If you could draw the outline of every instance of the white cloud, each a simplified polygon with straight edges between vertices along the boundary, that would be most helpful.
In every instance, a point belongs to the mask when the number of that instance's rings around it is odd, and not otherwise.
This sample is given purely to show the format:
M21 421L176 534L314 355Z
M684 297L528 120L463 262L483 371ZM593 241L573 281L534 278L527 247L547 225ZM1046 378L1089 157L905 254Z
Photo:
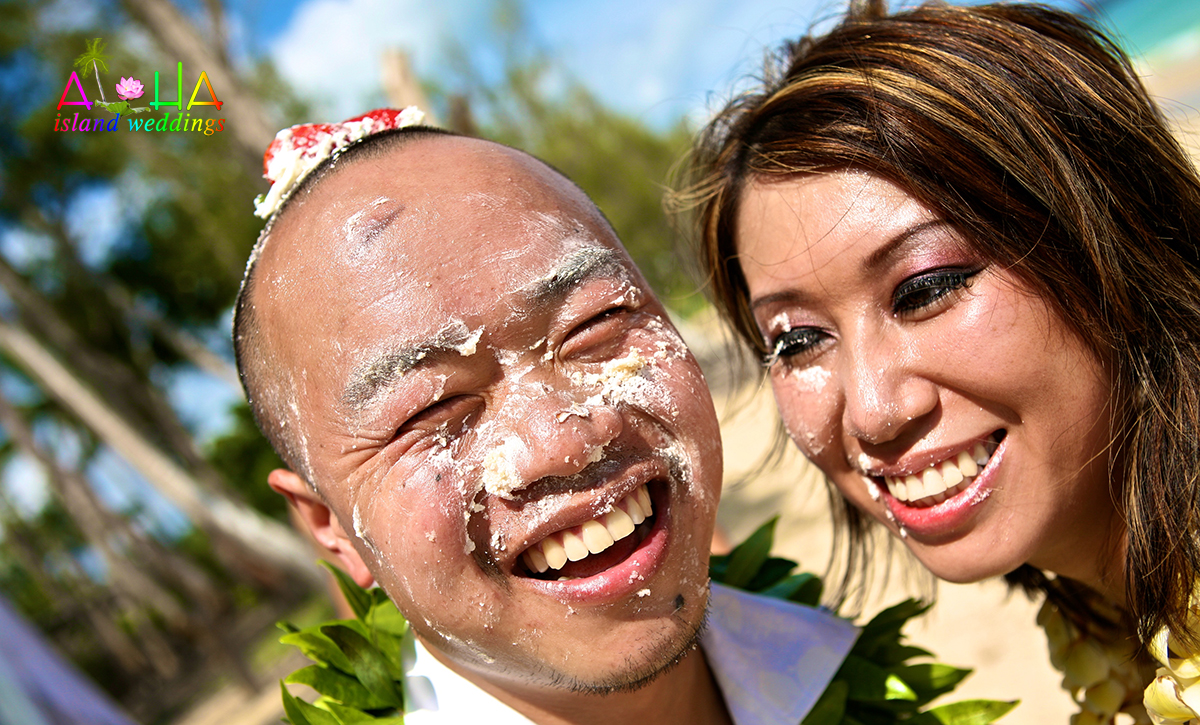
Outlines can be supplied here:
M437 61L444 39L460 33L463 19L477 20L481 13L480 3L463 0L444 0L436 4L423 0L311 0L299 6L286 27L270 44L270 52L283 76L302 94L312 101L321 120L340 120L362 113L381 99L380 58L386 48L400 48L408 53L418 74L427 74Z

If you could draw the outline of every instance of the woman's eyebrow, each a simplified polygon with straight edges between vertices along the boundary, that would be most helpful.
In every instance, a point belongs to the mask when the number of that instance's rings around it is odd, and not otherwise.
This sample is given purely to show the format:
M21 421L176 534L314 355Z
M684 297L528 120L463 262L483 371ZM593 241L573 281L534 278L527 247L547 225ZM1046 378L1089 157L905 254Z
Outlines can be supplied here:
M913 225L905 229L872 252L863 260L862 267L865 272L873 273L888 265L905 244L914 237L931 229L949 225L943 219L933 219Z
M895 256L904 249L905 244L919 235L930 230L949 225L942 219L933 219L913 225L903 230L868 255L863 261L861 267L868 276L873 276L882 268L890 264ZM755 311L783 302L792 305L802 305L809 302L812 296L800 289L786 289L750 300L750 310Z

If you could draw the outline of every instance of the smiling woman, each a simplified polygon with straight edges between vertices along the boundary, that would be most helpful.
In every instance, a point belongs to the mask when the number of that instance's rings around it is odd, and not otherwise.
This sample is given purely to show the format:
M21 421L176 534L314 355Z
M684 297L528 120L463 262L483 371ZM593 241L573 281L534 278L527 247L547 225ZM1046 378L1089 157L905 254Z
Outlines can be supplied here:
M1191 596L1200 566L1200 247L1200 180L1119 49L1083 21L1069 14L1037 6L923 7L889 16L879 3L867 3L827 35L789 43L769 67L763 86L733 101L707 128L697 143L694 184L679 198L698 207L698 248L717 306L766 366L787 431L852 506L834 507L850 540L849 575L862 574L869 521L886 525L935 575L960 583L998 575L1048 595L1047 620L1058 610L1068 615L1071 648L1092 635L1116 647L1129 638L1128 625L1159 644L1153 651L1165 665L1197 646ZM1110 679L1103 698L1089 690L1086 708L1106 722L1118 705L1142 719L1140 687ZM1067 680L1073 687L1101 686L1101 675Z

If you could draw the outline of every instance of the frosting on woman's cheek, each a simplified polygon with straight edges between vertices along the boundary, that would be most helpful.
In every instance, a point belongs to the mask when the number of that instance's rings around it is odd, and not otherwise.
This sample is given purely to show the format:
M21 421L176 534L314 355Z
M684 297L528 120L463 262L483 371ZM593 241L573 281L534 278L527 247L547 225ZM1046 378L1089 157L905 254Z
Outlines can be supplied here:
M819 365L811 365L805 367L772 371L771 380L782 411L785 427L790 437L807 457L815 460L821 456L834 438L837 408L831 370Z

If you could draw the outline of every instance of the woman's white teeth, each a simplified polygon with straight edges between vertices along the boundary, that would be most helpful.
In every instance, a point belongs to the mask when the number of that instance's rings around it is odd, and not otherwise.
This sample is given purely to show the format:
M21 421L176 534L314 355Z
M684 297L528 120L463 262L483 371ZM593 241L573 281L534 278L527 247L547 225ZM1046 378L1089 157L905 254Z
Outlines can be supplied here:
M637 526L654 512L647 488L643 485L619 501L613 508L596 519L586 522L580 526L555 533L525 551L522 555L524 563L531 572L543 573L550 569L559 570L569 561L579 561L591 554L601 553L616 542L632 534Z
M990 455L983 444L977 444L972 451L962 451L957 456L929 467L915 474L895 477L885 477L885 482L891 495L899 500L909 502L930 498L939 503L947 498L947 492L963 484L978 474L982 467L986 465Z

